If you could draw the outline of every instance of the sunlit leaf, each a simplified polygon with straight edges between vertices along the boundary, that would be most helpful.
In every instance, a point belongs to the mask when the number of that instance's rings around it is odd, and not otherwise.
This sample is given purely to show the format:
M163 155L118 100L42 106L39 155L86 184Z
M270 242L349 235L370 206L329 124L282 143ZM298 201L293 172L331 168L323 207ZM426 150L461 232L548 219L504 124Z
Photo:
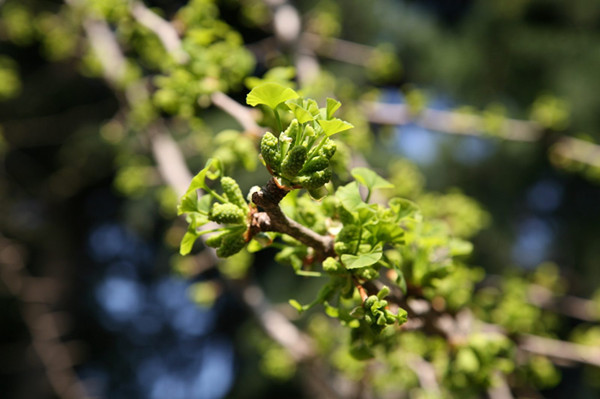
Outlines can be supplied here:
M389 182L370 169L363 167L359 167L352 169L351 174L360 184L366 186L370 190L382 188L393 188L394 186Z
M389 206L397 216L397 219L401 219L407 217L412 216L419 211L418 206L413 202L406 199L394 197L389 202Z
M295 308L297 311L301 313L302 312L305 310L304 306L301 305L298 301L294 299L290 299L288 302L291 306Z
M286 101L286 105L291 109L299 123L305 123L314 120L313 115L307 110L303 108L301 102L303 101L301 100L298 101L290 100Z
M381 249L377 250L369 253L354 255L345 254L340 257L347 269L354 269L366 267L372 265L376 263L381 259L382 255Z
M328 137L343 131L350 129L354 127L353 125L349 123L336 118L330 120L319 120L317 121L322 128L324 132Z
M187 231L183 237L180 246L180 253L181 255L185 255L189 254L198 236L194 231Z
M343 207L350 212L353 212L361 208L366 206L361 197L358 189L358 185L356 182L352 182L344 186L338 188L335 195L341 202Z
M252 106L262 104L266 105L272 109L274 109L280 104L284 102L298 97L298 94L293 89L285 87L279 84L271 82L267 82L260 85L251 90L251 91L247 96L247 103Z
M183 196L180 201L177 208L177 214L180 215L191 212L198 212L198 197L196 192L192 191Z
M184 196L188 196L192 192L194 192L198 189L205 189L206 187L205 180L210 171L210 178L217 178L219 171L219 166L220 162L214 158L210 158L203 169L199 171L197 175L193 178ZM211 171L212 167L216 167L218 171Z
M333 116L338 109L340 108L341 104L340 102L336 100L331 98L327 98L326 112L327 118L328 120L333 118Z

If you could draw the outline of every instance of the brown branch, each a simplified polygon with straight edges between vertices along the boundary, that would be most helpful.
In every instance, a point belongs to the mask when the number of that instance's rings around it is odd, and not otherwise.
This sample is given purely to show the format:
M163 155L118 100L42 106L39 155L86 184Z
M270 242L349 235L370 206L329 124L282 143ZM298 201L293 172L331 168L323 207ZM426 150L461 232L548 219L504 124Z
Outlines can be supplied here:
M23 320L30 334L33 347L44 367L45 374L53 390L60 399L80 399L88 397L84 385L79 379L74 370L77 356L77 347L72 347L62 341L61 335L64 335L67 318L64 312L53 311L57 288L60 283L57 279L33 277L26 269L22 248L10 241L0 237L0 279L6 286L11 294L19 300Z
M267 231L284 233L296 239L302 243L314 249L316 259L323 259L328 256L335 256L333 249L333 238L321 235L289 218L284 214L278 204L288 192L276 183L275 178L271 178L264 188L254 193L251 200L264 211L254 213L251 225L251 236L259 231Z

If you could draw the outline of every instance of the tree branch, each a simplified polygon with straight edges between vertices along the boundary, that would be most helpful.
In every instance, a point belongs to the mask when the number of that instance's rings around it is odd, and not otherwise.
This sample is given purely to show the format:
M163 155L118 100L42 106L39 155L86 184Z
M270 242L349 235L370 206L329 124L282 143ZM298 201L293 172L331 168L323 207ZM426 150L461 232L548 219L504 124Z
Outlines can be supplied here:
M181 48L181 41L177 32L171 24L150 10L141 1L134 1L130 8L132 16L141 24L155 33L167 51L174 59L177 63L186 63L189 59L189 55Z
M211 100L213 104L231 116L243 127L245 134L258 138L261 137L262 133L267 130L257 124L254 116L255 114L255 110L244 106L240 104L224 93L222 92L216 92L211 95Z
M251 200L264 211L254 213L251 224L249 238L260 231L268 231L284 233L296 239L302 243L314 249L316 259L323 259L328 256L336 256L333 247L334 238L327 236L323 236L287 217L281 210L278 203L284 198L288 191L278 186L278 185L272 177L265 187L261 190L254 193Z
M379 124L401 126L411 123L415 123L427 129L444 133L475 136L496 137L484 134L484 117L456 112L431 109L426 109L417 115L412 114L406 104L393 104L374 102L364 102L363 105L366 110L368 121ZM497 136L508 140L528 142L537 141L542 135L542 127L534 122L506 118Z
M554 339L525 334L518 337L519 348L527 352L546 356L558 360L590 364L600 368L600 348L577 344Z

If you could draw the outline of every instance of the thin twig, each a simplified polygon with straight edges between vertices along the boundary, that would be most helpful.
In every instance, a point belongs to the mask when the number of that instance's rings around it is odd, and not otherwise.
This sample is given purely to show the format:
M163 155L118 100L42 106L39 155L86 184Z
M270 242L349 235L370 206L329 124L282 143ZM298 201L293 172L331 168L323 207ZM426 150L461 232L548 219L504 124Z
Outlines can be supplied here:
M260 137L265 130L256 123L255 116L256 112L254 109L241 105L223 92L216 92L211 95L211 98L213 104L231 116L241 125L244 130L245 134L255 137Z
M411 354L409 359L407 363L411 367L412 371L416 374L420 384L422 388L437 397L440 395L440 387L437 378L436 374L435 369L432 364L428 362L420 356Z
M488 395L490 399L513 399L514 397L512 394L510 387L507 382L505 377L499 372L494 375L493 384L488 390Z
M134 1L130 8L132 16L141 24L155 33L167 51L177 63L186 63L189 59L189 55L182 48L181 41L177 32L174 27L170 23L159 16L146 7L145 4L139 1Z
M95 55L99 60L103 68L103 72L108 82L112 85L117 84L122 78L126 70L126 61L113 34L108 25L105 21L86 18L83 22L83 26L91 45Z
M577 344L554 339L525 334L519 336L518 342L519 348L527 352L546 356L558 360L575 362L589 364L600 368L600 348Z
M551 153L555 156L589 165L596 168L600 168L600 146L596 144L572 137L561 137L554 145L551 150Z
M463 135L494 137L498 137L509 140L528 142L537 141L542 135L542 128L534 122L506 118L498 134L494 135L484 133L484 118L476 115L431 109L426 109L416 115L412 114L406 104L393 104L374 102L363 102L369 121L379 124L400 126L414 123L427 129L439 132Z
M308 32L304 32L301 37L302 42L306 48L313 49L318 55L339 61L364 67L366 66L369 60L371 60L376 50L373 47L344 40L336 38L324 38L316 34Z

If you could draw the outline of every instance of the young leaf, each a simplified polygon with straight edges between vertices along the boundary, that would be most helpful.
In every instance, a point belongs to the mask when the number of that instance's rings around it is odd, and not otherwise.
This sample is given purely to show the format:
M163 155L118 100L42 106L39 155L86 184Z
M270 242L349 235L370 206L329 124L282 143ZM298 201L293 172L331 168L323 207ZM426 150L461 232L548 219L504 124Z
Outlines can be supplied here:
M350 212L353 212L365 206L366 206L361 197L358 189L358 185L355 181L344 186L338 188L335 195L340 201L345 209Z
M185 213L198 212L198 197L196 192L194 191L188 193L182 197L179 204L177 208L177 215L181 215Z
M328 137L340 132L350 129L354 127L353 125L349 123L336 118L330 120L319 120L317 121L322 128L324 132Z
M381 249L377 250L369 253L354 255L345 254L340 257L347 269L354 269L366 267L372 265L376 263L381 259L382 255Z
M252 106L262 104L266 105L272 109L274 109L280 104L284 102L298 97L298 94L293 89L285 87L273 82L268 82L260 85L251 90L251 91L247 96L247 103Z
M198 236L195 232L191 231L187 231L183 237L180 246L180 253L181 255L185 255L189 254L192 248L194 243Z
M406 199L395 197L397 198L392 198L389 202L389 206L396 215L398 220L407 217L412 216L417 213L419 209L417 205L413 202Z
M340 102L336 100L331 98L327 98L326 112L327 118L328 120L332 119L335 112L340 108L341 104Z
M294 299L290 299L288 302L291 306L295 308L299 313L301 313L305 310L303 306L296 300Z
M352 169L351 173L354 178L361 184L367 187L369 191L374 189L387 188L393 188L394 186L389 182L378 175L373 171L367 168L361 167L356 168Z
M305 123L314 120L313 116L310 112L303 108L301 104L302 100L297 101L293 100L289 100L285 102L291 110L293 112L299 123Z
M219 167L219 161L213 158L210 158L203 169L199 171L197 175L193 178L184 196L189 196L187 195L191 193L198 189L206 189L205 180L210 171L213 166ZM218 170L215 172L211 172L209 177L218 177Z

